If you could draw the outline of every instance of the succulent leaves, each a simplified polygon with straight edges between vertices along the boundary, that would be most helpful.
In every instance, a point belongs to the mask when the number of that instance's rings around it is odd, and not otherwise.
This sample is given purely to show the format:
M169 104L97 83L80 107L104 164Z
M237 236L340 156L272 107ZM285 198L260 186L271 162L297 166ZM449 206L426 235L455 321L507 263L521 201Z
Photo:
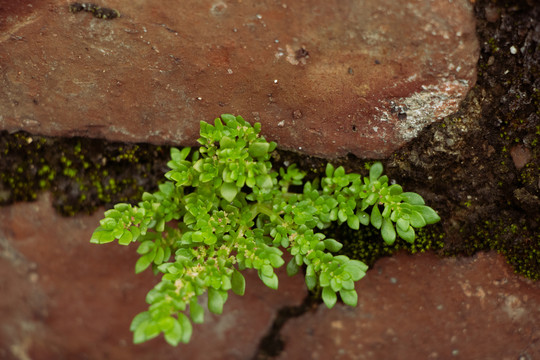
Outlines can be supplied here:
M230 290L239 295L245 293L245 280L241 271L248 268L255 269L264 285L277 290L279 282L274 269L284 266L283 250L288 252L287 274L293 275L306 266L305 282L310 291L320 286L324 303L330 308L336 304L339 296L346 305L356 306L358 297L354 285L367 271L366 264L343 255L333 255L343 247L337 240L327 238L320 232L333 222L344 223L355 230L370 224L380 230L384 241L390 245L399 237L409 242L414 242L416 229L441 220L436 212L425 204L420 195L403 191L399 184L389 185L381 163L373 163L366 178L328 164L323 178L315 181L304 181L305 174L294 165L274 171L269 158L277 143L267 141L260 135L261 127L259 123L251 125L239 116L223 115L212 124L200 122L200 148L172 149L165 181L154 194L145 193L137 206L118 204L106 212L90 242L102 244L116 240L123 245L138 242L137 254L141 255L135 266L136 274L150 268L162 276L161 280L147 295L148 310L136 316L130 326L137 344L163 333L168 344L188 343L192 333L192 323L204 322L203 294L207 294L207 308L213 313L221 315ZM304 185L299 193L289 192L290 185Z

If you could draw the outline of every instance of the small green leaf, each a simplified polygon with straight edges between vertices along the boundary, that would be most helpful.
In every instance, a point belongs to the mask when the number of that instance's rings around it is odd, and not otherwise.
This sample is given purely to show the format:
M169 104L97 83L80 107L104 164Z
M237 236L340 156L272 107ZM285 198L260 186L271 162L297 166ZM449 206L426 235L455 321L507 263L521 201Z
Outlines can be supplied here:
M388 188L389 192L389 194L393 196L397 195L402 194L403 191L402 187L398 184L393 184Z
M135 272L136 274L140 273L148 268L153 261L155 257L156 253L155 251L145 254L137 260L135 267Z
M331 278L330 285L331 289L335 292L339 291L342 287L342 282L341 278L336 277L332 277L334 278Z
M190 237L192 242L197 243L203 242L204 239L203 234L201 231L196 231L194 232L189 232L184 234L184 235L186 238L186 240L190 233L191 235Z
M203 159L200 159L192 165L192 168L196 170L197 172L202 173L203 171L203 166L204 162Z
M199 324L204 322L204 307L199 304L198 304L196 299L193 299L190 303L189 308L190 316L193 322Z
M406 202L415 205L424 205L425 203L423 199L419 194L412 192L405 192L401 194L402 199Z
M268 264L264 264L261 268L260 270L262 275L267 277L271 277L273 273L274 274L272 266Z
M205 237L204 238L204 243L208 245L212 245L216 243L217 241L217 237L212 233L208 234L207 233Z
M172 346L177 346L182 339L183 334L182 327L178 320L171 317L167 318L173 320L173 324L171 328L166 331L164 331L164 337L167 342L168 343Z
M234 183L228 183L224 182L221 187L220 191L222 196L226 201L231 202L233 201L236 196L238 192L238 189Z
M285 262L281 256L275 253L271 253L268 257L272 266L272 267L277 268L281 267L284 263Z
M328 273L329 272L321 272L320 276L319 277L319 285L322 287L326 287L330 285L331 277Z
M378 207L379 206L373 206L370 218L371 222L371 223L375 228L380 229L382 225L382 216Z
M369 193L369 194L366 199L363 200L369 205L374 205L379 199L379 195L376 193Z
M208 290L208 309L213 313L219 315L222 313L224 304L226 300L226 292L224 297L223 293L221 291L217 290L212 287L211 286Z
M152 320L149 316L148 318L142 321L138 322L136 328L135 327L134 332L133 343L138 344L151 339L157 336L161 332L157 324L152 322ZM132 326L133 328L133 321Z
M248 152L253 158L257 158L265 156L267 154L270 147L270 144L266 142L258 142L250 144Z
M103 229L100 225L94 232L92 235L90 242L92 243L99 244L103 244L108 243L114 241L114 235L112 231Z
M340 250L343 246L341 243L333 239L325 239L324 242L325 248L331 252L336 252Z
M120 212L125 212L131 209L131 205L126 203L119 203L115 205L114 204L114 209L119 211Z
M337 296L335 292L329 287L324 287L322 293L322 298L326 306L330 309L336 304L337 300Z
M347 218L347 223L350 228L355 230L359 230L360 221L358 217L359 216L351 216Z
M418 228L420 228L426 226L427 224L425 220L422 215L418 212L416 211L412 211L410 215L410 223L413 227Z
M164 256L163 261L167 262L170 259L171 255L171 248L167 246L164 250L165 250L164 252Z
M263 174L265 175L260 175L256 177L256 182L258 186L262 189L271 189L273 185L273 182L271 176L267 174Z
M331 163L327 163L326 169L325 172L326 177L331 178L333 176L334 172L334 168L332 164Z
M266 286L272 289L277 290L278 288L278 278L276 274L272 272L272 275L270 276L266 276L259 271L259 277Z
M407 220L404 218L398 218L396 222L397 227L403 231L407 231L407 230L409 227L409 220Z
M387 204L385 204L384 207L384 209L382 213L382 217L385 218L389 218L392 210L392 207Z
M132 241L133 237L132 233L128 230L125 230L121 237L118 239L118 243L121 245L129 245Z
M179 313L178 316L178 322L181 326L182 332L181 341L184 343L188 343L190 340L193 330L192 325L187 316L183 313Z
M357 281L361 279L365 276L365 272L368 268L367 265L358 260L350 260L344 267L344 271L350 274L353 281Z
M160 329L164 332L169 330L173 328L175 323L176 319L170 316L167 316L162 318L157 322Z
M383 218L381 232L382 237L386 244L391 245L395 242L396 236L396 232L394 228L393 224L389 219Z
M375 162L370 168L369 175L369 179L371 183L375 182L381 175L383 171L383 167L381 163L379 162Z
M341 291L340 289L340 296L344 303L347 305L354 307L357 305L358 299L358 295L356 291L357 290L351 289L353 290L346 290L342 289Z
M230 122L235 122L236 118L234 115L230 114L221 114L220 116L226 123L227 124L232 123Z
M115 208L116 209L111 209L104 212L104 216L107 218L119 219L122 215L122 212L118 210ZM120 205L126 205L124 204L117 204Z
M100 225L103 229L108 230L114 230L116 227L117 223L117 219L107 217L100 220Z
M398 218L401 217L401 211L394 210L391 212L390 219L391 221L396 222L397 222Z
M163 261L164 257L164 250L161 246L157 248L157 250L156 255L153 261L156 265L160 265Z
M184 147L180 152L180 158L181 160L185 160L189 154L191 150L191 148L189 147Z
M234 140L227 136L225 136L220 139L220 148L231 148L235 147L236 143Z
M146 334L145 332L146 328L150 321L146 320L136 325L138 326L134 329L133 342L134 344L138 344L142 343L147 340Z
M152 250L155 244L153 241L148 240L143 242L138 246L137 252L139 255L143 255L147 253L151 250Z
M287 265L286 269L288 276L292 276L297 274L300 268L299 267L296 262L294 258L292 259L291 259Z
M236 270L237 269L233 270L231 281L232 287L233 292L238 295L244 295L245 291L245 286L246 284L244 276L238 271Z
M351 279L347 279L349 280L343 280L342 285L342 290L353 290L355 288L354 281Z
M317 284L317 277L313 275L306 275L305 277L305 281L308 289L311 290L313 290Z
M427 224L433 224L441 220L438 214L431 207L425 206L415 206L414 209L420 213L425 220Z
M190 149L189 147L184 148L180 151L179 149L172 147L170 151L171 159L176 162L180 162L186 159L186 158L189 153Z
M343 166L339 166L334 172L334 178L339 178L344 177L345 173L345 170Z
M406 241L410 243L413 243L415 238L415 233L414 229L410 226L409 227L407 230L408 231L404 231L399 227L397 227L397 232L400 237Z
M141 230L138 227L132 226L130 229L131 232L133 237L132 242L138 241L137 240L141 234Z
M359 211L357 214L357 216L361 224L365 226L369 225L370 221L370 218L369 214L363 211Z
M133 319L130 326L130 330L133 331L134 331L138 328L140 324L151 319L151 316L149 312L147 311L146 311L136 315Z
M168 196L171 196L173 192L175 187L173 183L171 182L164 182L158 186L159 190L164 194Z
M165 220L163 219L159 219L155 228L156 228L156 231L161 232L163 232L165 227Z
M339 219L341 223L346 221L347 220L347 216L345 211L343 209L339 209L338 214L338 219Z

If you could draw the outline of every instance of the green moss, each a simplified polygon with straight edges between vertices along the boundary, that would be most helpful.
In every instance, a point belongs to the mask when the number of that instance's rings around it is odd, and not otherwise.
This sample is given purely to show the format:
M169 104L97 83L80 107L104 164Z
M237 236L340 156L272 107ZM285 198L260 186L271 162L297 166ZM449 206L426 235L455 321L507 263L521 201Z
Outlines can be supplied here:
M490 38L488 41L489 46L492 52L495 53L499 51L500 49L497 44L497 42L495 38Z
M521 170L519 174L519 183L523 186L535 186L535 185L538 180L538 174L540 174L540 166L536 166L532 163L527 163Z
M100 206L121 202L135 202L139 200L143 192L154 190L165 172L168 150L158 146L131 144L111 144L104 141L83 138L59 139L35 136L22 132L11 134L0 132L0 152L2 159L0 166L0 204L8 204L18 201L35 200L41 191L48 190L52 192L54 198L53 203L56 209L65 215L73 215L79 212L90 213Z
M352 258L360 260L371 266L379 259L386 256L390 256L398 251L406 251L412 254L430 251L440 252L444 246L444 234L439 224L435 224L417 231L415 242L411 244L403 240L398 238L393 245L388 245L383 241L379 230L368 227L361 227L359 231L352 230L346 225L337 226L329 228L325 232L328 237L335 238L342 242L344 246L339 252Z
M505 256L507 262L514 268L515 272L534 280L540 279L540 234L536 233L528 228L524 219L516 222L510 216L502 215L494 221L485 221L480 224L475 224L475 231L469 234L467 241L465 242L466 246L448 251L444 251L446 255L470 255L481 250L493 250ZM469 229L461 229L461 233L470 233ZM540 221L540 217L534 221Z

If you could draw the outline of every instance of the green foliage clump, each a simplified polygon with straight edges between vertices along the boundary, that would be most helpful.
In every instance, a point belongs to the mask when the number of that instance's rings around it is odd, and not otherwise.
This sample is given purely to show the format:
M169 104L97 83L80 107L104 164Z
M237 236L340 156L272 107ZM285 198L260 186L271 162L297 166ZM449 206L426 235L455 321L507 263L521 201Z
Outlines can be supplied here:
M336 304L339 295L344 303L354 307L358 302L354 283L364 277L367 267L363 262L335 253L341 249L341 243L324 235L321 231L333 223L346 224L355 231L365 224L380 230L385 243L393 244L398 236L410 243L415 241L415 229L441 220L435 211L426 205L420 195L403 191L400 185L389 185L380 162L370 166L368 177L346 172L344 168L327 165L323 177L310 181L304 181L305 174L294 165L274 171L269 160L277 143L266 141L260 134L261 126L258 122L252 126L240 117L223 115L212 125L201 121L199 148L171 149L170 171L165 174L166 180L154 194L144 193L138 207L122 203L107 211L91 238L92 243L104 244L116 240L124 246L138 241L138 260L134 270L139 273L150 267L162 275L161 280L147 295L148 310L136 316L131 325L136 344L163 334L170 345L189 342L193 323L202 323L205 314L200 295L208 294L207 307L212 313L221 314L230 290L239 295L245 294L245 280L241 272L246 269L256 269L262 282L272 289L278 289L278 278L274 270L284 265L283 249L292 256L286 267L288 275L294 275L305 265L305 281L308 289L321 288L323 302L330 308Z
M472 253L479 250L493 250L505 256L507 263L512 266L515 272L533 280L540 280L540 235L538 232L528 228L525 219L515 220L508 214L503 213L499 218L476 225L476 232L470 235L468 240L470 245L468 252ZM538 222L540 218L536 217L533 221ZM447 255L455 255L451 253Z

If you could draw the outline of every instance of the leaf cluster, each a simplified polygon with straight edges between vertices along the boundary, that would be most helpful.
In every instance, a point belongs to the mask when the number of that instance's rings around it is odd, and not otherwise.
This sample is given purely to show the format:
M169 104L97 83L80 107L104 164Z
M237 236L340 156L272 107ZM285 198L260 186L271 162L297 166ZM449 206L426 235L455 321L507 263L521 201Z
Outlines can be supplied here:
M305 173L293 165L275 171L269 161L277 143L266 141L260 134L261 126L258 122L252 126L239 116L223 115L212 124L201 122L199 148L172 149L165 181L154 194L145 193L137 206L118 204L106 211L90 242L102 244L116 240L124 246L137 241L139 258L135 267L137 274L151 267L162 279L147 295L148 310L136 316L131 325L135 343L146 341L162 333L171 345L189 342L193 323L202 323L204 319L204 305L214 314L221 314L230 290L239 296L245 293L245 279L241 271L254 268L264 284L273 289L278 289L278 278L274 270L285 264L284 250L290 254L286 267L288 275L294 275L305 266L305 282L309 289L322 288L322 300L330 308L335 305L339 296L344 303L355 307L358 297L354 283L364 277L367 265L343 255L333 255L343 246L338 240L327 238L320 231L335 222L344 223L357 231L361 225L371 225L380 230L385 243L392 244L398 236L409 242L414 242L415 229L437 222L439 218L435 211L426 205L420 195L403 191L399 184L389 185L380 162L371 166L368 177L347 173L343 167L335 168L328 163L324 177L304 182Z

